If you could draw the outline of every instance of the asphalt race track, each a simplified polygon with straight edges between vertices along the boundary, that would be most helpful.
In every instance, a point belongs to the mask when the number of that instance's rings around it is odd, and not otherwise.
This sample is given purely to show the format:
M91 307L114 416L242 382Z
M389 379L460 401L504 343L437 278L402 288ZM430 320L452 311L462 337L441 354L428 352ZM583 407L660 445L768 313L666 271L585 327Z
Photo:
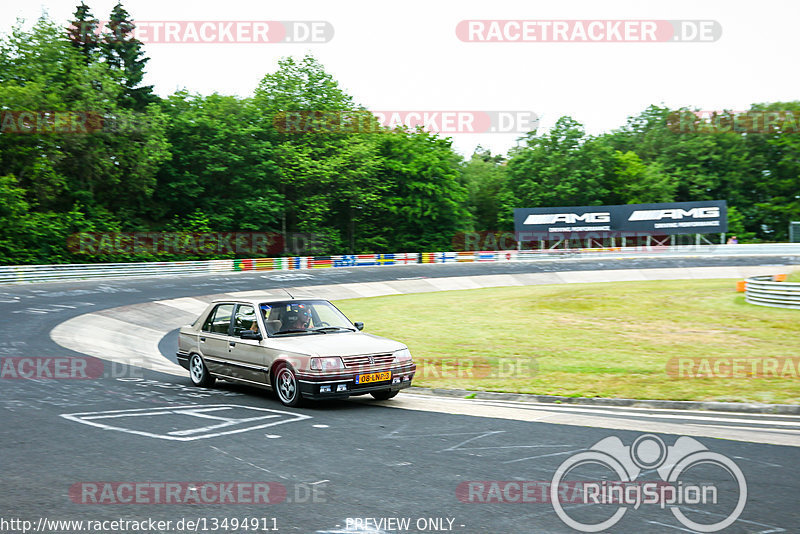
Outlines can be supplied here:
M381 402L360 398L288 410L266 392L221 382L213 389L196 389L184 377L106 362L94 379L0 379L2 474L0 505L0 532L246 532L298 532L302 533L353 532L566 533L582 531L568 526L549 500L549 486L561 465L609 437L629 447L646 432L658 437L640 439L638 482L660 481L655 459L660 441L680 459L694 453L717 459L683 471L683 486L715 488L718 504L692 502L690 492L680 508L688 520L709 525L734 513L741 486L726 460L739 468L747 484L744 510L723 532L800 532L800 417L555 406L520 406L515 403L432 398L404 393L393 401ZM48 335L58 324L86 313L158 300L281 287L440 277L607 269L800 264L800 256L739 256L635 258L620 260L559 260L519 263L430 265L372 267L0 286L0 358L57 358L81 355L58 346ZM559 506L574 521L597 524L623 509L621 520L604 532L695 532L668 507L644 503L640 507L582 503L570 483L621 479L607 464L579 466L562 481ZM58 520L84 521L82 525L55 525ZM623 423L593 424L597 418ZM719 438L743 431L735 440ZM170 341L165 338L162 350L168 353Z

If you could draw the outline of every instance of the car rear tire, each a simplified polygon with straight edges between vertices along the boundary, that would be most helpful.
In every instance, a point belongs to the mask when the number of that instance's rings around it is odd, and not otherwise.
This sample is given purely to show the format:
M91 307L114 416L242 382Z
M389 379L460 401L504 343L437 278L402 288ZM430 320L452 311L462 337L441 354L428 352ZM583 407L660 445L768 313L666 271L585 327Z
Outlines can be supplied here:
M194 385L200 387L209 387L213 385L215 381L215 377L210 374L202 358L199 354L193 354L190 359L189 367L190 377L191 380Z
M275 373L275 377L274 388L280 402L286 406L293 407L298 406L301 401L301 397L295 372L290 365L284 363L279 365Z
M396 396L399 392L399 390L383 390L371 392L371 395L377 400L388 400Z

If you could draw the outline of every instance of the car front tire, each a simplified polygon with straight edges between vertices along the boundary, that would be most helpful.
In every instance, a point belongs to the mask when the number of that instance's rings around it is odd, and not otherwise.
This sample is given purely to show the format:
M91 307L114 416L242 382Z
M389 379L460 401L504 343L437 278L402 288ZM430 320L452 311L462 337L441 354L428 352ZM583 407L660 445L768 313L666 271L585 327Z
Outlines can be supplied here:
M190 359L189 367L190 377L191 380L194 385L200 387L209 387L213 385L215 381L215 377L210 374L202 358L199 354L193 354Z
M298 406L301 401L301 396L295 372L291 366L285 363L280 365L276 371L275 376L274 388L277 394L279 401L286 406L293 407Z
M371 392L371 395L377 400L388 400L396 396L399 392L399 390L383 390Z

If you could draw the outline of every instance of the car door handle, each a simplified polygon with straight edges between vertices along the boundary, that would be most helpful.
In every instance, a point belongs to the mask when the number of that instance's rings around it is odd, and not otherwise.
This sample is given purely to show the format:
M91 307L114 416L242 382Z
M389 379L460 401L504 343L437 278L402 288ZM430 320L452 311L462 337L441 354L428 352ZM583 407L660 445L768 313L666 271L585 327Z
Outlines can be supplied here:
M200 342L205 342L206 340L206 338L205 337L201 337L199 338Z
M237 343L233 341L229 341L229 346L234 347L236 344Z

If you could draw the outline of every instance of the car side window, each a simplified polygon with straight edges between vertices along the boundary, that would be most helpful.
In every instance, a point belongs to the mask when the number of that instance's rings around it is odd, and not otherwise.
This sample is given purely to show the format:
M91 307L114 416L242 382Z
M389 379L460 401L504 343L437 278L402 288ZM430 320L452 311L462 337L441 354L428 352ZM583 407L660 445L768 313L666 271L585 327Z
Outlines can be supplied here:
M213 310L202 327L202 330L208 332L224 334L228 334L230 324L234 306L233 304L220 304Z
M234 326L233 335L240 335L241 331L247 330L258 331L258 325L254 307L249 305L239 305L237 308L234 320Z

